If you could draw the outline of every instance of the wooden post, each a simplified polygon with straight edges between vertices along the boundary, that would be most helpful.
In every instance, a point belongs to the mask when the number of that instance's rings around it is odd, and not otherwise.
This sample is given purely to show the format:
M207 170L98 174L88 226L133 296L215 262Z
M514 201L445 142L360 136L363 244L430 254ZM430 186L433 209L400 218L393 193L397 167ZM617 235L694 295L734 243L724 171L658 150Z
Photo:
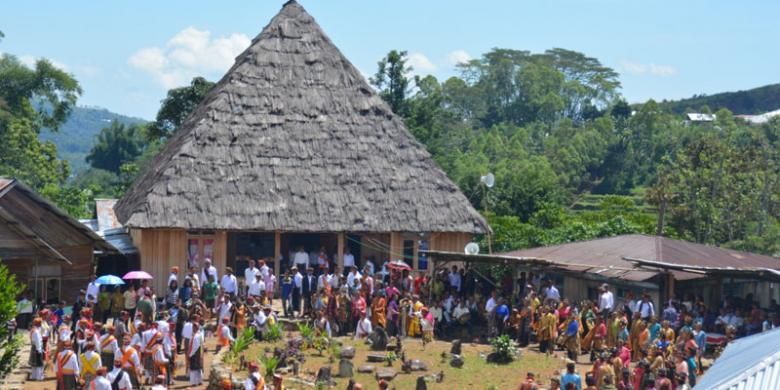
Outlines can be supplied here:
M274 273L277 278L277 281L275 285L275 290L280 292L280 287L282 280L282 275L280 274L281 264L281 233L278 231L275 232L274 257Z
M390 232L390 249L389 258L390 260L399 259L403 260L402 256L403 252L403 241L401 233L395 232Z
M419 264L418 252L419 248L419 240L415 239L414 241L413 239L413 267L416 271L420 269Z
M337 256L336 263L343 274L344 268L344 257L345 237L345 233L340 231L337 235Z
M666 300L667 301L674 298L675 294L674 295L675 285L675 280L674 276L671 272L667 272L666 275L666 285L667 289L666 294L667 295Z

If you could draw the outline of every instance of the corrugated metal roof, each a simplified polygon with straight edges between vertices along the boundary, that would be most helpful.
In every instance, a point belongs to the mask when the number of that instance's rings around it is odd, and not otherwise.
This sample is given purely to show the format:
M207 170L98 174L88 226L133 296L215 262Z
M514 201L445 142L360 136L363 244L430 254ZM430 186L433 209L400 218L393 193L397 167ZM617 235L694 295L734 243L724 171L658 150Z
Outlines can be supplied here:
M694 390L775 390L780 389L780 327L766 332L736 340L729 344L720 356L698 382Z
M634 269L634 264L626 260L626 258L642 259L697 266L748 268L760 267L780 270L780 259L768 256L671 239L664 237L641 235L623 235L614 237L520 250L500 254L511 257L530 257L548 260L555 263L569 264L578 266L611 267L619 269ZM702 276L676 271L674 273L677 280L691 279ZM649 277L656 273L648 272Z

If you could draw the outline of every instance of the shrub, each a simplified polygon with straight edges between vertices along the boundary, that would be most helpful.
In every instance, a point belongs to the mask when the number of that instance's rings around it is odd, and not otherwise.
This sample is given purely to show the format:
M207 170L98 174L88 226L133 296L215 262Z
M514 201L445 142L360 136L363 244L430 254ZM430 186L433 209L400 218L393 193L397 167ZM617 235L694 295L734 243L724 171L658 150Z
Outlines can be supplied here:
M264 355L260 357L259 362L263 369L263 374L265 378L273 378L273 375L279 363L279 359L275 356L268 357Z
M297 327L300 334L303 340L302 349L307 349L313 345L314 329L310 324L301 322L303 323L298 323Z
M513 342L508 335L503 335L490 340L493 348L492 361L499 363L507 363L513 361L515 357L515 347Z
M282 338L282 327L278 322L273 324L269 324L266 331L264 335L265 340L269 342L274 342Z

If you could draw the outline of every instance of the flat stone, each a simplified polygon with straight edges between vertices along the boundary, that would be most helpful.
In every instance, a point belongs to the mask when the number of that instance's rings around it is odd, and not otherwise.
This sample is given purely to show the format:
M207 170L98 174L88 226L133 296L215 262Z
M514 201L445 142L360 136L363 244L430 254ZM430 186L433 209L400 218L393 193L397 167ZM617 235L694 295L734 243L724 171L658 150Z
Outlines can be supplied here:
M355 355L356 351L355 352L355 347L351 346L347 346L342 348L340 354L340 358L345 359L353 359Z
M358 367L357 371L360 373L372 373L376 370L375 366L369 365L362 365Z
M383 380L390 381L396 377L397 373L394 369L390 368L381 368L376 372L375 376L377 380Z
M410 362L411 370L414 371L427 371L428 367L426 363L420 360L416 359L415 359Z
M372 353L367 355L367 360L368 362L379 363L384 362L386 361L387 355L385 354Z

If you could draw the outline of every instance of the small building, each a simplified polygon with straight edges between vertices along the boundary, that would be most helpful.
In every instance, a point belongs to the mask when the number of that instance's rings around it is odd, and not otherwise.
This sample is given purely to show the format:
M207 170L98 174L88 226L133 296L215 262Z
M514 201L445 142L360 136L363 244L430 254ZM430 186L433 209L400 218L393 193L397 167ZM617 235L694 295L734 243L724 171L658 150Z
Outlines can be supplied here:
M488 231L487 223L381 98L300 5L290 0L246 49L141 174L114 208L121 223L128 228L140 255L141 268L156 276L154 288L163 289L170 266L201 266L205 258L212 259L220 274L230 265L240 277L248 259L270 258L277 274L288 265L292 254L301 247L314 258L322 250L341 265L347 247L359 263L372 258L377 266L387 259L403 259L416 269L428 269L426 258L419 255L421 249L461 250L471 237Z
M128 229L123 226L119 223L113 210L113 208L118 199L95 199L95 212L96 218L78 220L83 224L89 228L118 251L115 252L102 254L96 257L96 275L102 275L111 274L121 276L132 270L136 270L140 268L138 252L132 241Z
M686 123L705 123L714 122L717 118L716 114L700 113L686 113Z
M650 235L631 234L604 238L525 249L494 255L465 255L461 253L429 253L437 266L448 260L471 262L498 262L515 266L518 278L520 272L542 272L554 279L562 295L577 301L598 298L600 285L606 282L612 286L618 302L630 291L636 296L644 292L649 293L658 308L660 303L674 297L702 296L707 303L716 302L727 296L743 297L750 294L764 307L768 307L772 299L780 300L780 289L775 282L780 281L780 259L768 256Z
M0 259L16 277L19 282L25 283L34 296L48 302L66 301L71 304L81 288L85 288L94 269L94 257L96 253L100 255L117 253L115 248L78 221L68 215L17 180L0 178Z
M732 341L699 380L694 390L741 390L745 389L756 390L775 390L780 388L780 336L780 327L775 329Z

